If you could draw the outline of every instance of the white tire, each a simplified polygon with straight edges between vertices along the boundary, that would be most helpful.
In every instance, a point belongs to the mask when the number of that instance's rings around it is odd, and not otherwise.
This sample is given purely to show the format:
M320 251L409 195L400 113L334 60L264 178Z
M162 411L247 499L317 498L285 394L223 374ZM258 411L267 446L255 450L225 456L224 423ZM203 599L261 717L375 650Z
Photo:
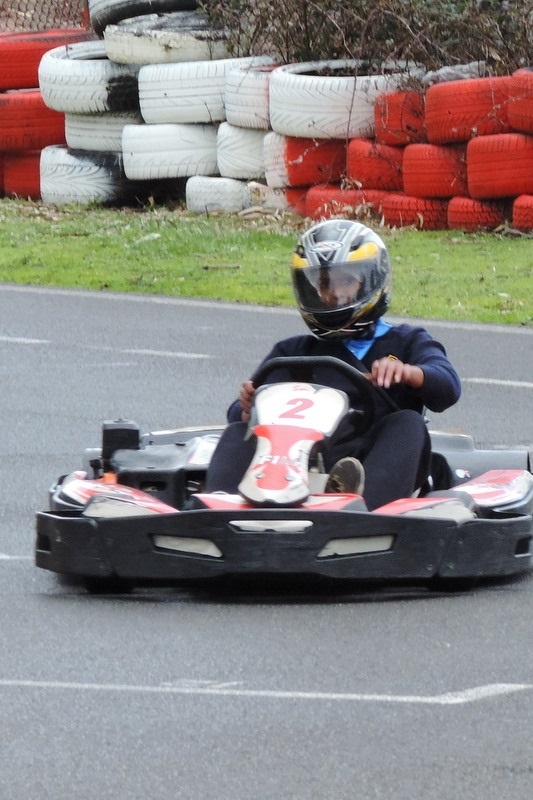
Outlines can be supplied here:
M138 110L138 75L139 67L130 65L121 65L111 62L107 57L104 43L100 41L87 41L59 47L46 52L40 61L38 73L40 90L45 104L50 108L58 111L79 114L98 113L108 111L120 112Z
M271 73L275 67L274 63L266 63L260 65L233 67L226 73L225 90L225 100L226 118L229 123L237 127L265 130L270 130L269 95L269 86ZM272 62L272 58L267 61Z
M230 57L226 44L225 32L211 29L206 16L194 11L184 11L159 16L155 14L128 20L107 27L104 34L105 47L109 59L117 63L142 65L194 61L207 61Z
M112 112L97 114L65 114L65 136L68 147L75 150L85 150L103 152L115 152L122 153L122 134L125 124L138 125L143 123L141 116L135 112L129 112L121 114L116 114Z
M217 174L217 157L216 148L217 130L216 126L197 124L162 124L160 125L126 125L123 130L122 144L125 175L132 180L153 180L189 177L196 175L204 175L209 176Z
M220 59L212 61L185 62L170 64L155 64L142 66L139 72L139 100L141 113L144 121L151 124L168 123L209 123L223 121L226 117L224 101L225 79L227 71L236 65L253 63L254 58Z
M218 170L221 176L229 178L242 179L256 179L264 177L264 139L266 135L264 131L240 128L231 125L224 121L218 128L217 141L217 156Z
M271 131L266 134L264 139L263 156L265 171L265 177L267 185L272 188L281 188L289 186L289 177L285 154L286 146L286 137L278 133Z
M235 213L251 206L251 191L245 183L230 178L218 177L193 176L188 179L186 186L186 208L193 213L207 213L216 211Z
M40 170L41 197L44 202L59 205L78 203L85 204L93 202L107 204L127 197L128 187L122 168L122 160L120 154L107 154L86 152L82 153L68 150L65 146L56 145L44 148L41 152Z
M103 32L106 26L120 21L129 18L152 13L170 12L184 10L194 10L197 6L196 0L88 0L89 16L92 28L99 34Z
M273 70L270 79L270 121L273 130L281 134L294 137L323 138L338 138L371 137L374 130L374 100L384 92L391 91L397 86L400 79L399 75L356 76L357 62L348 60L332 61L319 61L284 65Z
M270 211L284 211L291 210L291 204L288 198L288 194L291 190L284 188L273 188L259 182L253 182L248 183L248 187L251 193L251 202L252 208L258 207Z

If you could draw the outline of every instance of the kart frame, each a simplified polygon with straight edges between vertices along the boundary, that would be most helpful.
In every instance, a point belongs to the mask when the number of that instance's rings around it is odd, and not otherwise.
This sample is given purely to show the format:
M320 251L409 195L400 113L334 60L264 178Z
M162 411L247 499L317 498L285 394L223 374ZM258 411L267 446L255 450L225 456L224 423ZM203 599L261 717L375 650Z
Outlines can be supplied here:
M479 450L469 436L430 431L432 446L431 476L418 497L403 499L370 513L359 496L315 494L297 507L255 507L238 495L206 494L203 490L209 459L225 426L142 433L134 422L119 420L103 424L101 447L85 450L82 471L62 476L51 486L49 508L36 514L35 562L38 567L65 576L81 578L90 591L120 591L125 587L150 582L167 585L184 581L252 576L315 577L354 582L421 583L478 581L483 578L500 578L528 573L533 565L533 482L530 453L525 449Z

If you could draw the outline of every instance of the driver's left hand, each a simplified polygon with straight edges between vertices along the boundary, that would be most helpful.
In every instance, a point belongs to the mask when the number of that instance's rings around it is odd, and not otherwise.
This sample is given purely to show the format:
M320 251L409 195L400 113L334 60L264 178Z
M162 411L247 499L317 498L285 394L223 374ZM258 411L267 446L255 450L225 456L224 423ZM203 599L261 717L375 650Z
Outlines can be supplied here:
M373 362L370 373L364 376L374 385L387 389L393 385L403 383L408 385L415 389L421 388L424 382L424 374L421 368L415 365L407 364L392 356L387 356Z

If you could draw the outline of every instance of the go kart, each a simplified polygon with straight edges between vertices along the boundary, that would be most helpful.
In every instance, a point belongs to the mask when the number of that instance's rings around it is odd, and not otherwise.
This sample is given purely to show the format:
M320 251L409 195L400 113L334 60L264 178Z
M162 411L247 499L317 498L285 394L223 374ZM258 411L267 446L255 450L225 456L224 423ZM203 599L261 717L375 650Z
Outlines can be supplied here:
M103 423L101 446L85 450L82 468L60 477L49 491L49 510L36 513L35 561L38 567L81 580L90 591L119 591L146 583L171 584L184 581L247 576L300 576L356 582L407 582L432 585L474 582L482 578L514 576L532 569L533 483L531 455L526 449L478 450L470 436L430 431L432 447L431 475L415 496L402 498L369 512L362 497L354 494L329 494L324 491L327 476L321 466L320 447L348 415L355 426L368 426L387 393L372 386L362 373L339 359L328 358L328 367L339 371L359 392L362 408L350 411L346 393L312 382L316 358L273 358L252 377L257 390L249 428L256 451L236 494L205 493L206 468L225 426L142 432L133 421L119 420ZM282 369L290 380L266 382Z

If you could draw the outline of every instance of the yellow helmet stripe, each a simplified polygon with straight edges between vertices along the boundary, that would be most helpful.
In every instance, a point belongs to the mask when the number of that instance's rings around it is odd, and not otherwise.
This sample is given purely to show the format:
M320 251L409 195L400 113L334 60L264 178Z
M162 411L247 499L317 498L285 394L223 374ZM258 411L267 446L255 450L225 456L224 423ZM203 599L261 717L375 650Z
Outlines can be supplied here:
M349 261L355 261L364 260L368 258L371 258L379 254L379 249L377 245L373 242L366 242L361 245L358 249L349 254Z

